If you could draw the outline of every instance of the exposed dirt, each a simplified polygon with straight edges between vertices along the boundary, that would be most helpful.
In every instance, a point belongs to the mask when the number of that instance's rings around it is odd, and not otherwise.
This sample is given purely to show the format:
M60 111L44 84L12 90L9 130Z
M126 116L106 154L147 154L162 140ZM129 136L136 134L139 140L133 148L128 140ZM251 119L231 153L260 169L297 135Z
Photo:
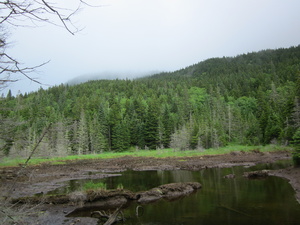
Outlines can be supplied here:
M24 168L18 167L0 168L0 197L2 202L8 202L4 199L33 196L35 194L48 192L62 186L64 181L75 179L96 179L112 176L118 176L120 172L128 169L140 171L149 170L174 170L179 169L195 171L215 167L250 166L260 163L269 163L284 159L290 159L292 155L288 152L281 152L263 153L254 151L250 153L236 152L225 155L175 158L158 158L126 157L111 159L105 159L72 161L67 164L55 165L45 164ZM28 220L29 225L33 220L35 224L97 224L97 219L89 218L67 218L64 216L79 206L72 205L68 204L42 204L35 207L35 212ZM288 179L295 190L297 198L300 204L300 168L293 168L289 168L271 172L270 175L279 176Z
M296 198L300 205L300 167L297 168L291 167L290 168L273 171L272 171L268 174L275 176L281 177L289 180L289 182L295 191L296 193Z

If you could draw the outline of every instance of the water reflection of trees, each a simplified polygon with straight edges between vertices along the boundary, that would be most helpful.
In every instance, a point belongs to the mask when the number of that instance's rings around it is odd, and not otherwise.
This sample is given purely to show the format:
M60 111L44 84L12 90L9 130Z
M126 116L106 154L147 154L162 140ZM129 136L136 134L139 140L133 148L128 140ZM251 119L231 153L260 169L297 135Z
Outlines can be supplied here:
M180 170L176 170L174 171L157 171L157 176L158 176L161 183L162 184L172 183L187 182L197 181L194 177L192 172L190 171Z

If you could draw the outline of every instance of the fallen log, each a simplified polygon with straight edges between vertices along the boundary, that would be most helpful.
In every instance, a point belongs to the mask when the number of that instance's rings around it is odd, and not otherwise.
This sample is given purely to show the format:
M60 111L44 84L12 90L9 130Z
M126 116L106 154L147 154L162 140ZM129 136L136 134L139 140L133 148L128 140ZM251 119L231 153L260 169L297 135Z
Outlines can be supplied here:
M119 221L118 218L119 213L121 213L122 215L122 219L124 222L123 214L122 214L121 210L122 206L117 209L116 210L109 218L105 223L104 225L111 225L118 221Z
M227 175L226 175L222 178L230 179L234 179L235 178L235 174L229 174Z
M188 182L184 183L173 183L162 185L158 187L151 189L148 191L143 192L136 194L137 202L140 203L144 204L156 201L163 198L167 200L174 200L190 194L196 190L201 188L201 184L197 182Z
M196 190L201 188L201 184L197 182L188 182L184 183L172 183L163 185L153 188L148 191L144 191L135 193L127 190L94 190L82 191L74 192L69 194L55 195L41 195L15 198L11 200L11 203L22 204L64 204L71 203L76 205L77 204L88 206L95 206L103 208L116 208L122 205L124 205L129 201L133 200L144 204L156 201L160 199L173 200L183 197L190 194Z
M250 179L254 179L265 178L269 176L269 171L267 170L262 170L260 171L255 171L249 172L245 172L243 176Z

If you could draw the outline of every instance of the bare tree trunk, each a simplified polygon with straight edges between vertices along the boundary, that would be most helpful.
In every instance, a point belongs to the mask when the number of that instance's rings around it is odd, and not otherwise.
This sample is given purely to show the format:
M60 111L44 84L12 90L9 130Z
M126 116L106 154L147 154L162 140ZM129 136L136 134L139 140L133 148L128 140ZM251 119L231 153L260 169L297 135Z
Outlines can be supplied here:
M37 148L43 139L46 134L50 128L51 126L51 122L43 131L41 136L34 146L31 152L24 165L24 167L26 167L31 158L35 152Z

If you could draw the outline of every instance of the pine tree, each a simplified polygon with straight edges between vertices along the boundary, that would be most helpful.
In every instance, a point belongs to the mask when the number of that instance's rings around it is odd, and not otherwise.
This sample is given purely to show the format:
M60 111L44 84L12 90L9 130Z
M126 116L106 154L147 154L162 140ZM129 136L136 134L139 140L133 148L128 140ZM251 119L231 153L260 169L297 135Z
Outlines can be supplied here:
M102 102L99 107L97 118L98 118L98 122L95 122L99 124L99 131L98 129L99 135L99 141L100 147L99 151L101 152L106 151L110 151L111 149L111 135L109 123L109 111L108 102Z
M114 127L112 139L112 150L119 152L121 152L129 149L130 145L130 133L126 118L122 121L117 123Z
M56 132L56 139L57 137L55 149L56 155L60 157L69 155L68 154L68 151L69 141L67 138L67 127L65 123L61 120L62 121L57 122L55 126Z
M8 101L9 100L12 100L13 98L13 96L11 91L9 88L9 90L6 97Z
M164 147L165 148L169 147L169 146L171 139L171 135L174 130L174 125L175 127L173 120L173 116L170 111L169 106L170 105L164 105L162 115L160 116L159 123L159 139L160 147Z
M101 139L101 132L99 128L100 128L99 122L97 116L98 115L94 115L89 121L89 126L90 141L90 145L91 153L94 154L102 152Z
M145 141L148 148L152 149L156 149L156 148L158 145L159 136L158 123L158 106L156 100L157 99L151 99L151 101L149 102L147 115L145 125Z
M89 148L90 144L89 137L87 121L86 118L85 113L82 109L81 113L80 120L78 124L77 137L78 146L77 153L79 155L84 154L88 154L89 152Z
M295 99L294 104L294 108L292 114L292 118L293 126L296 128L300 127L300 97L296 96Z
M139 119L137 114L138 113L134 112L129 123L130 123L129 127L130 131L130 142L131 146L134 146L140 149L144 149L145 145L145 139L144 134L145 130L145 126L144 122Z

